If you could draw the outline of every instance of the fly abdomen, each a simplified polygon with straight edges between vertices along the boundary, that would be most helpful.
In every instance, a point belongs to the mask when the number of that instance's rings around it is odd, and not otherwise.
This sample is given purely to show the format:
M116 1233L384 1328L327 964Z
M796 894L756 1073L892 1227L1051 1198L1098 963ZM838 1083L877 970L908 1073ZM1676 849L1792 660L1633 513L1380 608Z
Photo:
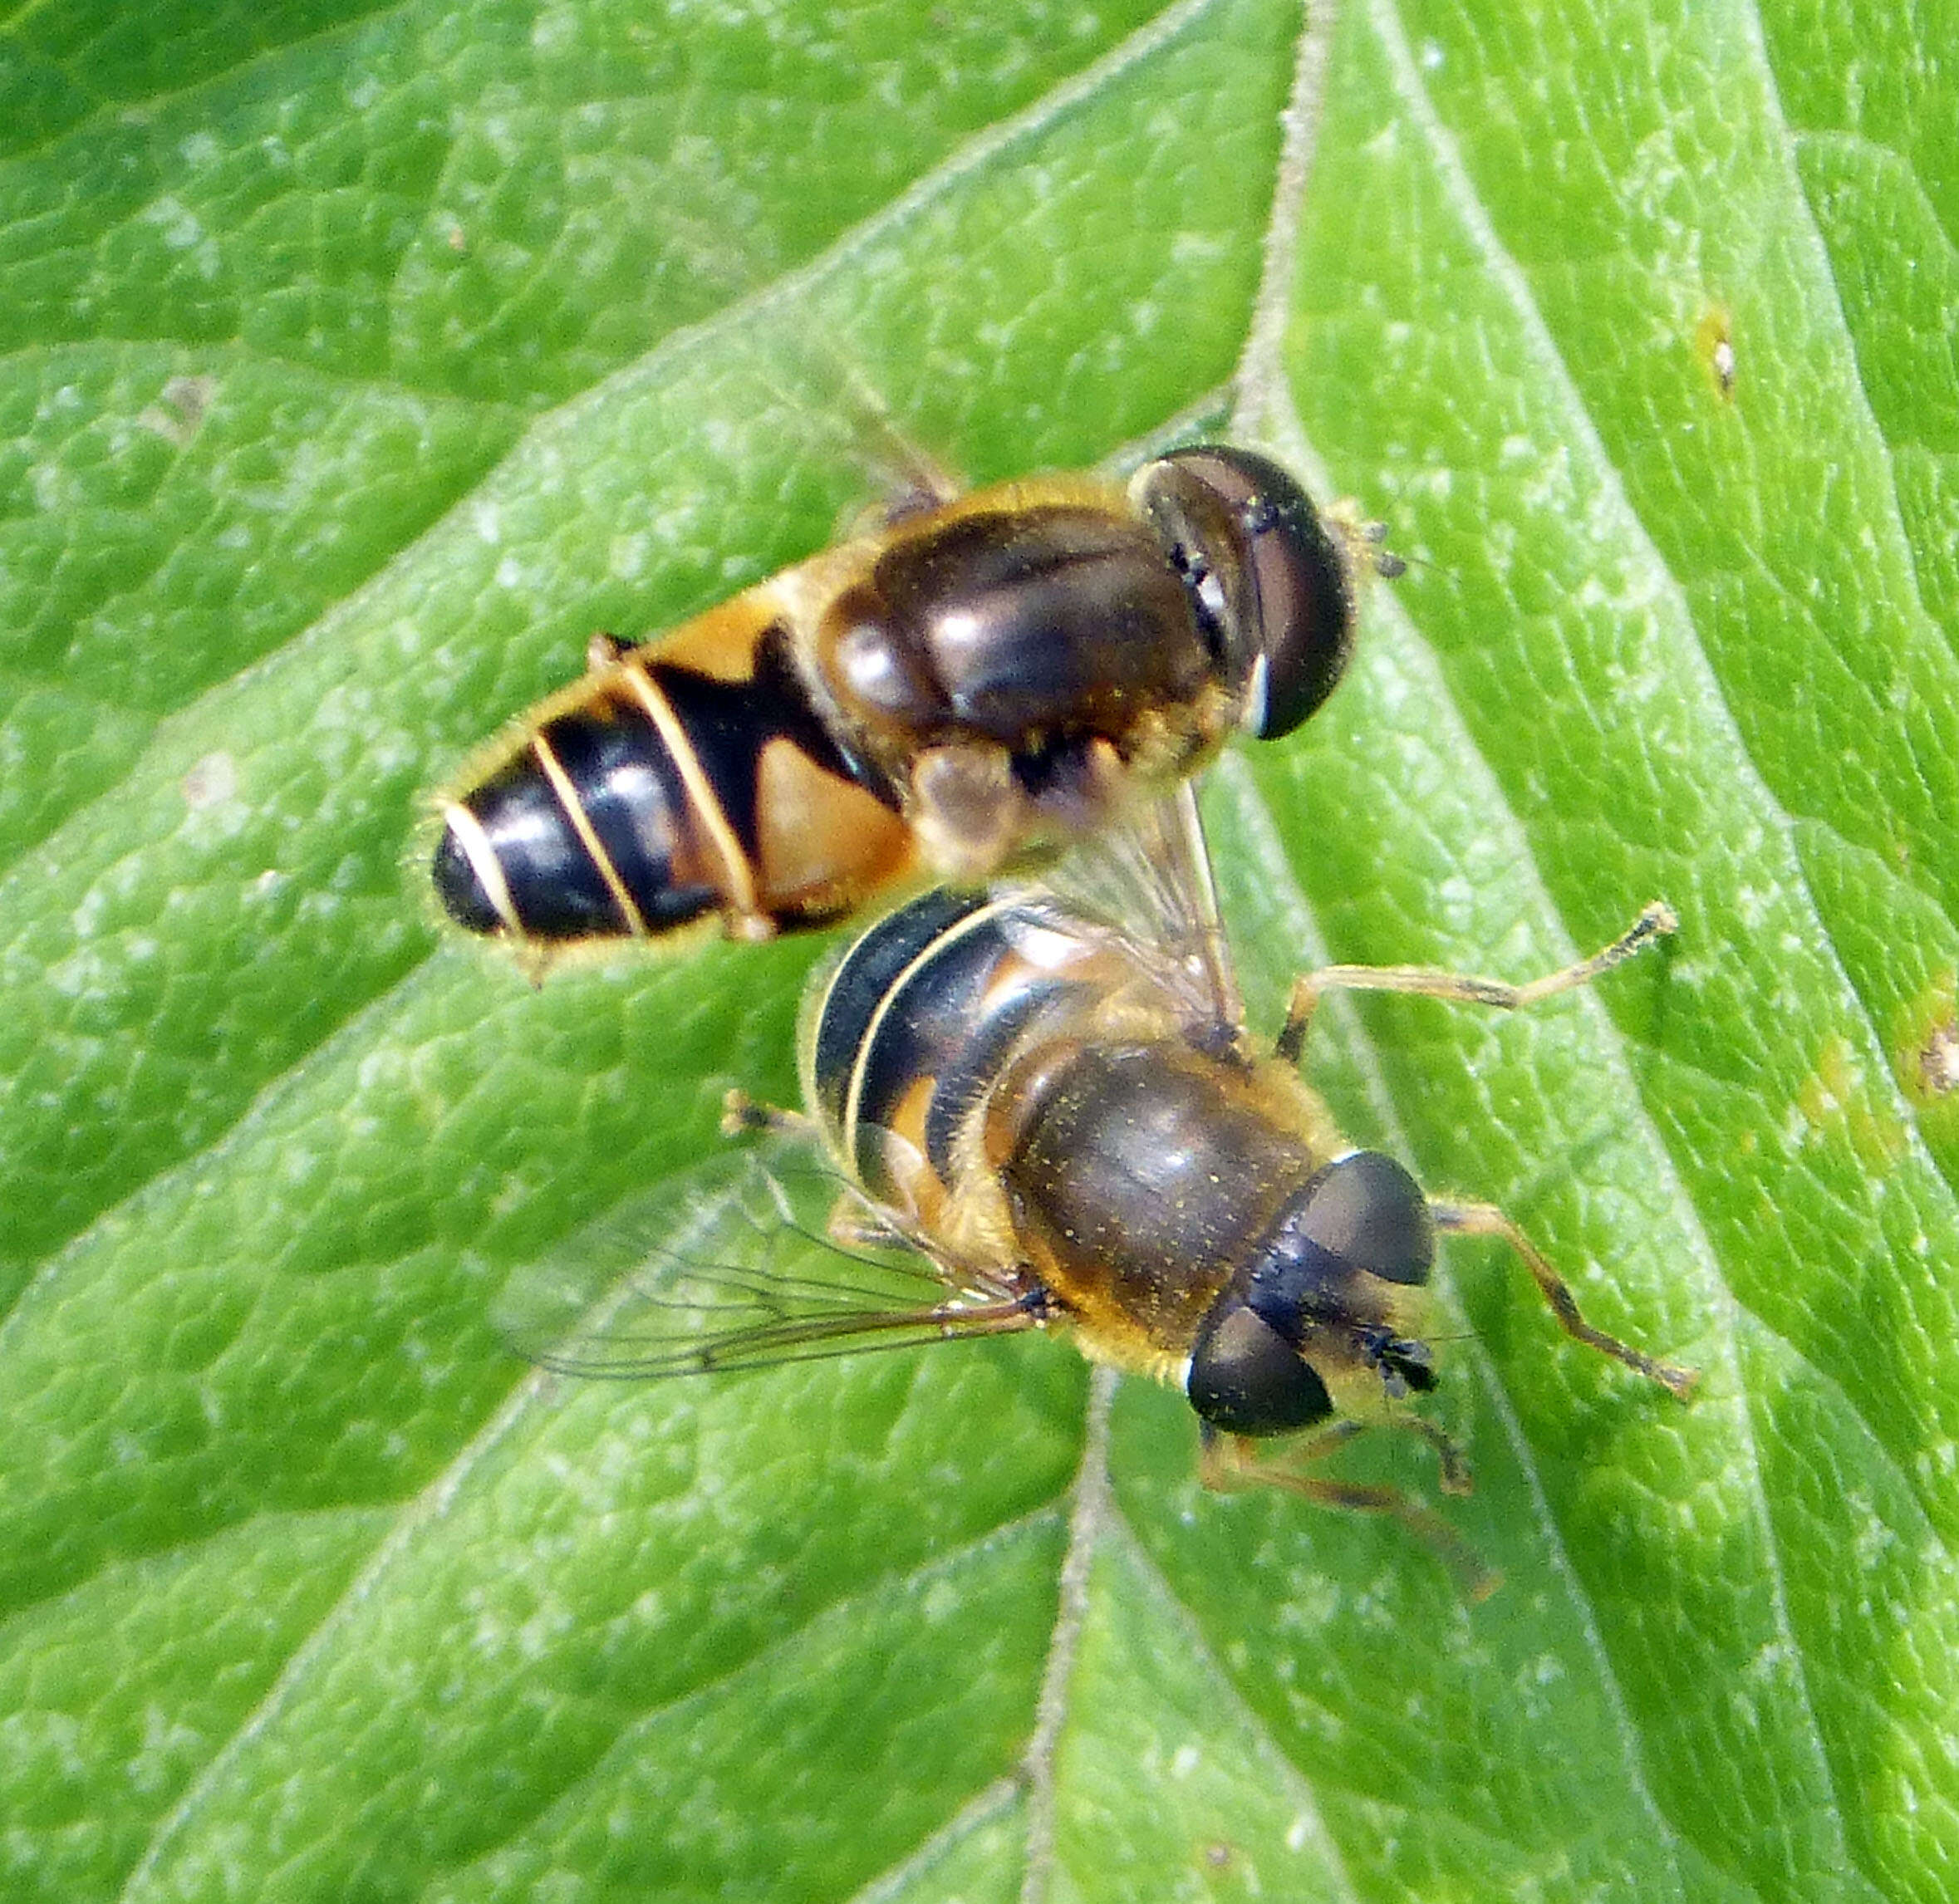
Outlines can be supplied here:
M959 1191L965 1176L984 1167L975 1131L990 1093L1024 1050L1044 1040L1110 989L1107 949L1097 939L1058 930L1040 906L944 891L913 902L873 927L841 959L814 994L803 1031L804 1098L818 1116L833 1151L873 1199L915 1202L918 1187L898 1176L922 1165L947 1190Z
M667 740L645 706L616 686L538 724L508 758L446 810L446 829L434 860L435 888L450 916L470 930L553 945L581 939L649 935L681 926L724 904L729 884L725 856L702 827Z
M552 703L494 766L447 805L432 876L445 910L464 927L547 947L582 940L659 937L718 912L734 935L755 938L819 923L852 909L866 892L904 876L913 846L889 791L842 756L785 660L780 630L770 628L754 645L750 670L729 681L658 660L656 651L626 651Z

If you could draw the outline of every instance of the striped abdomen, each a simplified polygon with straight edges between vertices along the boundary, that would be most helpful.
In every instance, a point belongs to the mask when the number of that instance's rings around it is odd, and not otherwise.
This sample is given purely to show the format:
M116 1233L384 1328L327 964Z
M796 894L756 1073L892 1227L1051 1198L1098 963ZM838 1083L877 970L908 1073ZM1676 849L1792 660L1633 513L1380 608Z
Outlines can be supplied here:
M944 891L919 897L871 927L813 986L800 1036L803 1101L836 1161L875 1205L902 1213L911 1230L950 1262L1026 1262L1014 1205L1020 1125L1104 1033L1105 1016L1176 1043L1176 1007L1115 935L1036 899L985 897Z
M715 617L719 649L746 665L733 679L660 658L669 642L625 651L539 709L528 728L444 808L445 831L434 857L434 884L448 913L464 927L548 948L581 940L658 936L715 915L736 935L759 938L847 914L867 893L904 877L912 862L913 842L889 788L845 758L814 713L790 656L785 626L756 616L749 598L739 598ZM714 649L691 624L692 651Z
M1045 1029L1090 1008L1112 983L1097 941L1041 930L1040 910L1014 901L943 890L921 897L871 927L813 988L804 1019L802 1057L805 1102L833 1152L874 1200L905 1206L919 1194L915 1161L922 1160L940 1185L958 1190L962 1156L974 1156L969 1126L1014 1055ZM886 1134L900 1141L896 1156Z

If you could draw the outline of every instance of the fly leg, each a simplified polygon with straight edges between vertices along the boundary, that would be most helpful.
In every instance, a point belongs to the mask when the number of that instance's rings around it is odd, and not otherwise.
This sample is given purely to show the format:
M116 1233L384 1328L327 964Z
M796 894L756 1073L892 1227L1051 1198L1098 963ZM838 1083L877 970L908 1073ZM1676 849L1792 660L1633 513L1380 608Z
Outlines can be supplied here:
M1429 1206L1438 1229L1457 1234L1495 1238L1507 1244L1524 1264L1556 1320L1569 1336L1671 1391L1682 1401L1690 1401L1699 1380L1699 1371L1659 1360L1587 1322L1568 1285L1520 1229L1497 1207L1485 1204L1431 1200Z
M1394 1416L1387 1425L1412 1433L1427 1442L1437 1455L1442 1491L1451 1495L1466 1496L1473 1492L1473 1482L1466 1458L1446 1432L1425 1417L1411 1413ZM1295 1463L1312 1463L1323 1460L1374 1424L1346 1418L1330 1424L1304 1440L1295 1439L1286 1445L1285 1459ZM1210 1460L1214 1445L1228 1442L1235 1445L1255 1476L1263 1476L1255 1438L1229 1435L1207 1426L1205 1430L1205 1460ZM1223 1487L1229 1483L1212 1480L1207 1472L1205 1484Z
M915 1246L904 1230L876 1214L855 1192L847 1191L834 1203L826 1224L826 1234L829 1240L844 1250L893 1250Z
M1655 901L1618 938L1589 957L1521 984L1420 967L1336 965L1300 975L1294 982L1286 1018L1275 1045L1276 1054L1291 1062L1299 1062L1319 999L1334 989L1391 991L1511 1011L1586 984L1678 928L1677 918L1664 901ZM1587 1322L1568 1285L1520 1228L1500 1210L1488 1204L1431 1200L1429 1208L1439 1229L1461 1234L1495 1238L1508 1244L1525 1265L1561 1327L1571 1337L1665 1387L1684 1401L1691 1398L1699 1372L1655 1358Z
M1220 1432L1206 1426L1202 1429L1200 1478L1203 1485L1217 1492L1232 1492L1263 1485L1277 1487L1328 1509L1392 1516L1427 1545L1453 1573L1466 1598L1474 1603L1485 1599L1500 1584L1501 1574L1487 1568L1464 1539L1445 1520L1390 1486L1348 1482L1302 1471L1305 1465L1322 1460L1362 1431L1367 1423L1342 1421L1287 1447L1280 1457L1261 1460L1253 1439ZM1459 1453L1439 1430L1423 1421L1417 1430L1443 1451L1444 1486L1448 1492L1467 1492L1467 1473Z
M827 1240L842 1250L887 1249L906 1247L910 1240L902 1230L884 1218L856 1191L846 1186L832 1207L823 1230ZM729 1139L758 1132L802 1143L815 1144L820 1141L817 1123L805 1114L757 1102L739 1089L730 1089L724 1096L720 1132ZM768 1180L778 1201L778 1216L784 1227L794 1227L795 1217L783 1197L781 1187L772 1176Z
M1438 1458L1440 1485L1445 1494L1464 1497L1473 1492L1473 1480L1466 1457L1446 1432L1423 1416L1412 1413L1394 1417L1393 1425L1415 1434L1429 1443Z
M724 1137L734 1138L745 1134L764 1132L813 1143L819 1136L814 1121L803 1113L757 1102L737 1087L725 1093L720 1130Z
M1012 756L1005 748L989 740L945 742L921 750L911 768L908 807L930 865L945 878L956 884L971 884L985 879L1006 862L1025 828L1027 798L1014 778Z
M1510 1011L1586 984L1679 927L1677 915L1662 900L1647 907L1626 932L1591 956L1521 984L1421 966L1333 965L1299 975L1294 981L1286 1017L1275 1045L1276 1054L1289 1062L1298 1062L1321 996L1336 989L1396 992Z

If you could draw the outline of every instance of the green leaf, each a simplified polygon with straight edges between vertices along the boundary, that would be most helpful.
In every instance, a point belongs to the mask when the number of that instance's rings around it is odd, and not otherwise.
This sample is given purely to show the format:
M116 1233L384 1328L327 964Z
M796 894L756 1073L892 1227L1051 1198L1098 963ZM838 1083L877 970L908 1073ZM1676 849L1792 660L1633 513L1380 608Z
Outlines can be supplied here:
M1958 1047L1959 156L1953 8L1349 7L1303 26L1283 0L1104 9L342 4L19 9L0 56L0 970L1 1871L9 1897L1595 1898L1943 1900L1959 1867ZM1448 1250L1441 1419L1472 1457L1477 1493L1437 1508L1505 1584L1479 1605L1400 1524L1197 1488L1189 1413L1171 1392L1126 1384L1110 1412L1066 1343L1020 1339L642 1387L546 1381L511 1358L490 1321L503 1278L615 1205L710 1157L724 1087L785 1099L806 944L562 971L540 989L429 923L425 797L508 716L575 672L592 628L657 629L821 543L864 483L844 366L931 450L975 478L1092 462L1191 414L1227 409L1387 524L1410 572L1373 593L1353 676L1304 734L1226 761L1208 794L1228 912L1262 1025L1303 961L1423 961L1525 978L1606 940L1659 894L1684 921L1666 952L1512 1020L1392 997L1325 1013L1308 1062L1353 1133L1521 1220L1603 1324L1706 1372L1689 1411L1563 1338L1515 1264L1482 1244ZM1338 1468L1436 1499L1433 1459L1411 1437L1376 1437Z

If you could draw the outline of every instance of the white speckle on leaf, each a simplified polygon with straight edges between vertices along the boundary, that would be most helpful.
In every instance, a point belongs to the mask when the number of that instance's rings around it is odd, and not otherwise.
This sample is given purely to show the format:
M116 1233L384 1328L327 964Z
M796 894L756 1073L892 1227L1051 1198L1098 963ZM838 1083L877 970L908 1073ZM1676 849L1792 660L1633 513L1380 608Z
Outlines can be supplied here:
M1732 890L1731 897L1741 923L1750 932L1759 931L1765 922L1774 896L1763 889L1745 884L1740 884Z
M1866 1573L1875 1569L1897 1543L1897 1533L1883 1523L1866 1493L1855 1489L1846 1492L1844 1503L1855 1519L1852 1549L1858 1567Z
M569 1608L559 1602L547 1601L542 1605L510 1635L519 1658L533 1662L549 1657L565 1634L575 1629L577 1622Z
M186 1757L206 1743L197 1730L169 1716L162 1708L146 1703L144 1710L141 1742L124 1768L130 1786L135 1791L152 1795L174 1792L182 1778Z
M192 253L198 272L209 282L218 276L220 263L218 248L197 215L174 197L165 196L151 205L144 214L145 221L159 228L164 244L169 250Z
M1200 231L1182 231L1172 240L1171 254L1174 262L1180 267L1199 267L1215 263L1221 267L1228 262L1230 248L1229 243L1215 233Z
M144 214L145 221L160 228L164 245L172 250L188 250L204 241L205 233L203 223L191 210L174 196L165 195L147 208Z
M237 796L238 778L234 760L227 751L217 750L202 758L184 775L180 786L186 804L194 812L231 802Z
M111 994L110 969L97 951L80 952L51 965L47 971L47 984L59 996L101 1001Z
M302 1188L320 1173L323 1161L318 1153L302 1145L294 1143L285 1146L281 1151L275 1166L278 1178L287 1185Z
M31 1755L52 1762L65 1777L79 1782L90 1770L90 1760L80 1747L81 1724L68 1714L38 1710L32 1713L9 1714L0 1725L0 1737L14 1763L27 1763Z
M608 573L614 577L624 580L636 580L647 573L650 566L651 539L643 531L615 536L611 540L608 552Z
M1745 1669L1744 1681L1760 1682L1779 1687L1790 1684L1794 1678L1795 1662L1792 1645L1785 1639L1780 1639L1758 1648ZM1755 1695L1751 1687L1736 1688L1733 1701L1736 1709L1746 1722L1752 1722L1755 1714Z
M1573 479L1573 460L1568 446L1558 444L1536 460L1536 466L1520 491L1520 502L1530 513L1553 513L1569 519L1576 493ZM1598 540L1601 537L1595 532L1592 539Z
M362 1058L356 1070L357 1087L363 1094L381 1091L390 1095L406 1083L405 1063L400 1053L383 1048L369 1053Z
M578 29L577 12L570 7L547 7L542 9L533 22L530 36L532 48L542 52L560 52L576 47Z

